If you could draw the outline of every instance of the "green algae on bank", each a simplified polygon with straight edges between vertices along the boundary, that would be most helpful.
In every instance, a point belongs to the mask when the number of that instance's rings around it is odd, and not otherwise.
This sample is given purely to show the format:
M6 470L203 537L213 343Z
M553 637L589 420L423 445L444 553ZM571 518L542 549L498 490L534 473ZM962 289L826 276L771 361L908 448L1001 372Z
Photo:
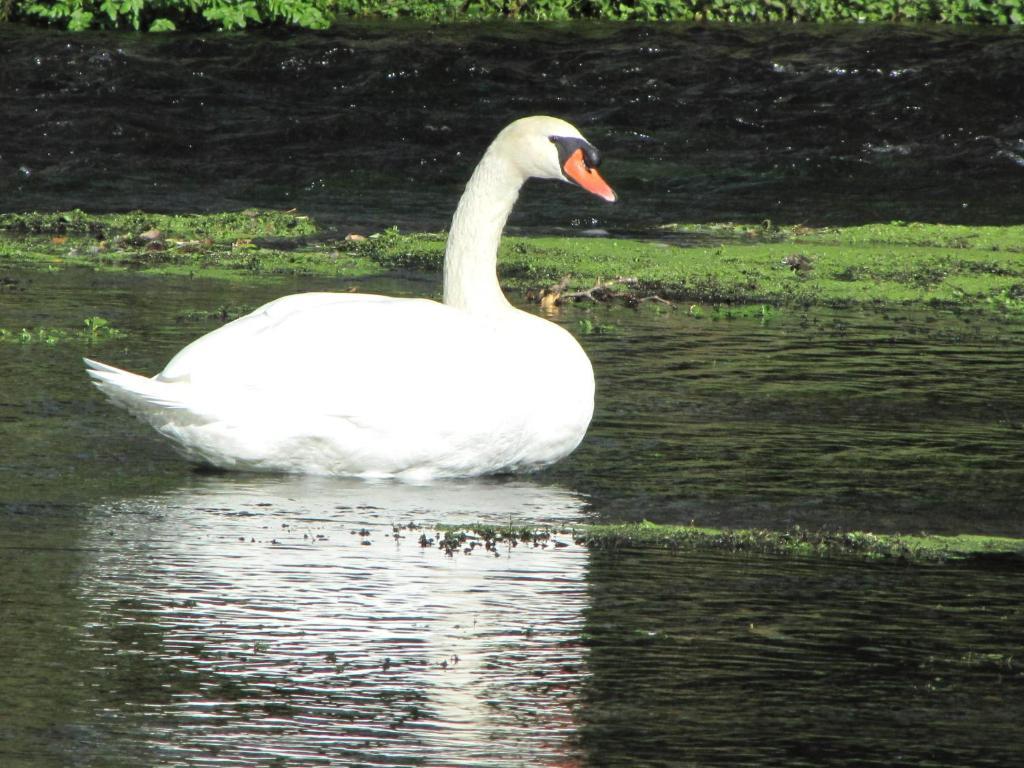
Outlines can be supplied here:
M225 240L249 237L296 236L317 234L317 227L309 217L292 212L255 209L214 214L165 214L134 211L124 213L90 214L78 209L67 211L0 214L0 231L6 235L13 234L55 236L84 235L98 241L119 240L129 241L140 238L148 231L158 230L168 238Z
M55 270L71 266L92 268L97 271L128 271L249 281L288 275L321 275L343 277L373 276L385 270L323 243L323 235L311 218L292 212L253 210L219 214L166 215L141 212L94 215L75 210L66 212L0 215L0 263Z
M574 532L574 538L591 548L612 549L632 546L680 549L707 549L821 557L860 557L868 559L897 559L914 562L934 562L986 557L1024 557L1024 539L966 534L953 536L931 535L878 534L867 532L834 532L796 528L782 531L747 529L724 529L679 525L664 525L645 522L624 524L588 525Z
M1024 226L972 227L898 222L842 228L776 227L767 222L760 225L715 224L671 225L644 239L577 237L505 237L499 258L499 276L506 289L551 303L593 299L637 302L652 298L689 304L698 313L701 305L934 307L991 312L1024 319ZM293 212L247 211L235 213L175 216L140 212L100 215L74 212L0 215L0 262L54 269L73 264L99 270L127 270L247 280L299 274L357 279L403 272L440 272L445 244L445 234L401 234L394 229L368 235L325 231L309 218Z
M481 544L489 551L496 551L497 543L517 547L520 543L536 546L560 546L566 537L592 550L611 551L636 548L741 552L802 557L835 558L857 558L873 560L897 560L915 563L931 563L983 558L1003 558L1024 559L1024 539L981 535L916 535L815 531L798 528L787 530L724 529L684 525L669 525L644 522L619 524L592 524L563 529L559 528L503 525L439 526L437 546L450 555L462 551L467 554ZM421 537L421 546L433 545L434 540Z

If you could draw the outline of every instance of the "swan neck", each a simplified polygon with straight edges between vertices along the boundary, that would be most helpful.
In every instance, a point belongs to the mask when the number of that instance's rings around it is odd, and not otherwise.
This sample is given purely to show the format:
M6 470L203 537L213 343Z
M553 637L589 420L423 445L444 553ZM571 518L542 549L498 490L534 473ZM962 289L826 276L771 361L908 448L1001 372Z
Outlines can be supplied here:
M475 313L487 314L511 308L497 280L497 253L503 229L525 179L512 164L504 160L492 145L481 160L467 184L454 215L446 247L444 270L444 304Z

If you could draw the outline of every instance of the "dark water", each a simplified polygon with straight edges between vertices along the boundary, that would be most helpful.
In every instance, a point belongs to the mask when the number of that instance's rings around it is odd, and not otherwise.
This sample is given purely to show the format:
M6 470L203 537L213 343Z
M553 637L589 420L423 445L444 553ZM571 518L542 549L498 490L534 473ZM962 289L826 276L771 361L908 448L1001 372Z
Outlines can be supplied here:
M1024 405L1021 391L1023 323L941 313L782 310L761 318L692 317L683 309L577 306L553 318L578 335L596 367L597 407L589 437L571 457L534 477L576 493L594 518L745 526L839 528L900 532L977 533L1024 536ZM5 397L0 403L0 439L6 447L0 466L9 478L0 489L0 500L18 504L80 501L178 486L190 474L187 466L143 425L113 410L82 378L80 358L84 353L138 372L157 373L177 350L219 322L188 320L189 311L256 305L298 290L357 288L362 291L439 297L436 280L346 282L297 278L248 286L212 280L97 274L79 270L50 273L4 272L17 285L0 294L5 327L75 327L94 313L130 334L92 350L76 343L53 347L0 344Z
M500 25L445 28L356 25L321 34L134 37L0 30L0 211L70 207L183 211L295 206L342 227L435 229L446 226L462 185L487 142L507 121L525 114L552 113L572 119L606 152L608 177L622 198L611 208L545 184L529 193L512 222L527 229L598 225L624 233L667 222L732 219L844 224L897 219L973 223L1021 223L1024 197L1024 37L1019 30L910 27Z
M1 269L0 327L73 327L97 313L129 335L101 346L0 344L0 766L220 766L1012 766L1024 749L1024 607L1019 563L979 563L930 567L654 552L590 553L564 537L546 546L446 554L418 542L437 522L560 523L641 518L714 524L1024 535L1023 326L937 312L777 312L766 318L694 318L679 310L572 307L554 319L580 335L598 374L598 412L584 445L566 461L532 477L416 486L336 480L196 474L140 425L105 404L81 373L82 354L152 374L183 344L213 326L185 312L256 304L294 290L350 287L301 278L257 285L81 272L31 273ZM608 155L606 173L624 200L606 208L550 185L529 189L515 225L532 230L598 225L629 233L675 220L741 218L840 223L898 218L1019 223L1022 199L1022 39L1020 33L887 28L471 27L454 30L369 26L295 37L121 38L0 30L0 207L193 210L296 205L342 227L442 227L477 154L501 124L522 113L553 111L577 121ZM361 282L360 290L437 296L437 282Z
M388 509L362 510L375 494L320 482L207 480L156 497L98 504L85 514L49 508L43 528L23 517L5 515L0 579L2 664L0 668L0 756L5 766L510 766L1015 765L1021 749L1024 684L1019 655L1024 628L1020 570L965 566L934 568L665 553L588 554L573 545L454 556L418 546L414 531L395 542L390 523L459 513L437 489L425 498L388 497ZM495 491L500 513L487 509L487 494L462 494L474 518L498 519L518 502L551 504L550 492L519 485Z
M1024 534L1019 326L933 314L925 317L847 312L716 320L654 310L572 309L555 318L578 332L584 319L606 332L582 336L599 378L597 417L581 450L547 472L518 479L411 485L338 480L196 474L138 423L105 404L80 372L82 353L150 372L211 323L183 319L185 310L244 304L323 284L302 280L260 285L75 272L7 273L18 285L0 295L8 323L69 326L98 311L131 335L97 347L0 345L0 477L0 762L5 766L341 766L1012 765L1024 746L1019 725L1024 714L1022 574L1018 563L921 566L648 552L590 553L563 536L545 546L446 554L418 541L437 523L571 523L642 518L713 523ZM431 294L437 284L373 283L362 289Z

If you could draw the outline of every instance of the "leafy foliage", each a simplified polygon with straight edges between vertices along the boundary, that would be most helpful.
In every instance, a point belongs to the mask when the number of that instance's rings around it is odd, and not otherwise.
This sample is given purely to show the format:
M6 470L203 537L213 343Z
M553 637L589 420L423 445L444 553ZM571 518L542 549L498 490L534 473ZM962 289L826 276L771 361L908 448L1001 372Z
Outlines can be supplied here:
M326 28L333 20L337 3L332 0L29 0L25 2L13 1L13 16L29 20L39 20L75 31L95 28L145 30L152 32L167 32L182 28L211 28L229 30L272 24L319 29Z
M71 30L106 28L167 32L182 28L237 30L253 26L273 25L322 29L340 17L409 18L435 22L502 18L546 21L585 18L652 21L805 22L876 21L913 22L941 22L967 24L1024 24L1024 0L767 0L440 0L434 3L429 0L0 0L0 20L16 18L52 24Z

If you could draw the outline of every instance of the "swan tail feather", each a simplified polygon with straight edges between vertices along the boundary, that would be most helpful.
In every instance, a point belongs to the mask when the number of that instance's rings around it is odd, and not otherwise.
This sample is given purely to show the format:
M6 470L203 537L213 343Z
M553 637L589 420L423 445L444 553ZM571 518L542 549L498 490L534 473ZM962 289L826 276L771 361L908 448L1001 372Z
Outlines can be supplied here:
M88 375L92 378L94 385L114 404L136 414L156 408L175 409L187 408L188 404L174 394L174 385L136 374L83 357Z

